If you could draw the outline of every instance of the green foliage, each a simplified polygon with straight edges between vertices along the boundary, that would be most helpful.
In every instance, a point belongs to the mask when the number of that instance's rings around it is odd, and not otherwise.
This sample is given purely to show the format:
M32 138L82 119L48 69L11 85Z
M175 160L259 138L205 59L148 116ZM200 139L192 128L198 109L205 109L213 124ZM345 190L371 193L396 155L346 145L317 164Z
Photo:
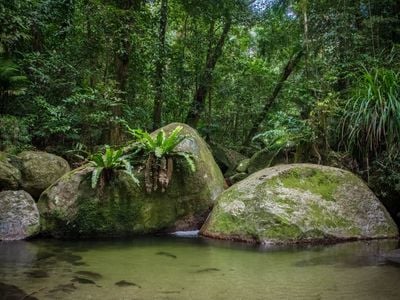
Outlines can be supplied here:
M7 97L21 95L25 92L27 81L27 76L22 75L18 65L13 62L12 60L3 58L4 57L0 56L0 99Z
M34 0L0 2L0 113L16 117L13 121L7 115L1 122L2 148L17 151L27 146L64 153L75 162L75 157L66 152L80 143L86 145L89 154L105 144L119 145L128 142L120 124L126 123L136 128L150 128L153 123L153 110L158 88L163 88L162 124L184 121L195 98L195 92L205 78L201 77L218 43L227 19L233 23L204 94L204 112L197 128L209 141L242 151L242 142L247 137L255 116L259 114L277 86L284 67L295 50L302 46L305 54L276 97L251 144L244 149L250 156L262 147L276 153L282 150L306 153L316 152L320 162L326 163L327 153L337 151L354 160L364 172L369 166L362 161L368 156L370 165L383 153L395 154L399 148L399 115L400 25L398 0L347 1L319 0L314 1L182 0L169 0L164 50L159 52L160 1ZM173 138L161 132L156 138L138 130L134 135L142 152L154 156L154 163L165 167L169 157L181 156L194 171L195 164L189 154L174 151L182 138ZM165 67L161 78L157 78L156 61L163 61ZM300 161L314 161L302 154ZM360 65L368 66L368 71L360 72ZM76 148L78 155L88 156Z
M269 127L273 128L257 135L253 139L253 143L257 146L261 141L261 148L265 148L270 151L279 151L283 149L288 149L293 148L305 142L313 142L315 138L313 130L307 120L300 120L296 116L281 112L279 112L274 114L273 118L269 122Z
M400 208L399 204L400 192L400 153L392 154L385 152L379 155L377 159L373 162L369 171L370 173L369 184L371 188L384 204L391 214L395 217L395 222L400 223Z
M147 132L140 129L132 129L128 127L128 132L136 138L137 146L143 149L149 155L154 155L158 160L164 157L173 156L179 156L185 159L186 162L192 172L196 170L194 161L192 155L188 153L181 151L176 151L175 149L186 137L180 133L184 127L178 126L167 136L162 128L154 138Z
M163 129L161 129L154 139L148 132L138 129L130 129L128 126L128 131L136 138L138 143L142 145L146 152L153 152L156 157L161 158L161 157L171 153L175 148L185 137L179 134L183 128L179 126L174 129L172 133L167 137Z
M356 84L352 91L352 96L344 109L344 114L342 119L343 139L350 149L355 150L362 154L367 155L371 153L375 155L384 149L390 153L398 151L400 144L400 72L380 68L376 68L371 71L365 70L360 79Z
M31 142L31 136L29 132L29 121L24 118L18 118L14 116L8 115L0 116L0 151L6 151L15 154L24 150L31 148L30 144Z
M146 191L150 193L160 188L163 193L168 186L172 176L173 170L173 158L179 157L183 158L191 171L195 172L196 168L192 154L182 151L176 151L176 148L186 137L180 134L183 128L182 126L177 126L167 137L167 135L162 128L154 137L147 132L140 129L131 129L128 125L127 127L128 131L136 140L133 146L135 153L143 151L146 157L145 168L145 181Z
M130 176L135 183L138 184L140 183L133 173L133 169L126 155L123 155L122 149L115 150L106 145L104 153L97 153L91 156L90 163L94 168L91 179L91 184L92 188L96 188L100 178L103 186L106 180L110 180L114 170L121 170Z

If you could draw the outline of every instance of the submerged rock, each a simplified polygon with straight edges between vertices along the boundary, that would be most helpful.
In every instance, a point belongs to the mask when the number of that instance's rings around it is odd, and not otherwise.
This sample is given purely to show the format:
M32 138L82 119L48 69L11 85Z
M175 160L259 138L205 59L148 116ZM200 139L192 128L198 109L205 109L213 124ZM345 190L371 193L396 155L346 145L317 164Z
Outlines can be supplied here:
M70 169L68 162L60 157L46 152L36 151L24 151L17 156L21 161L21 170L22 178L21 183L22 189L30 193L33 197L38 198L43 191L63 175L69 171Z
M78 271L74 273L76 273L76 274L85 276L90 278L94 280L98 280L102 278L102 275L98 273L90 271Z
M136 284L137 283L126 281L127 280L122 280L115 283L115 285L119 287L136 287L141 288L141 286Z
M220 195L212 212L201 230L201 234L208 237L265 243L278 243L299 242L321 240L341 240L398 237L397 227L384 207L363 181L350 172L330 167L308 164L293 164L291 165L282 165L262 170L233 186Z
M0 193L0 240L20 240L34 235L38 233L40 228L39 217L39 212L33 199L29 194L24 191L4 191Z
M97 286L96 282L93 280L81 277L75 276L74 276L72 280L71 278L71 282L74 282L82 284L90 284L95 285Z
M162 252L157 252L156 255L164 256L175 259L177 258L177 256L168 252L160 251Z
M37 300L37 298L33 296L28 294L24 291L16 286L0 282L0 291L1 299L7 299L12 300L16 299L33 300Z
M183 161L177 161L174 165L174 171L170 184L164 193L157 191L147 195L144 189L144 179L140 178L141 186L137 186L129 176L122 172L116 172L110 182L106 184L102 190L90 188L90 178L93 168L85 166L66 174L42 194L38 203L42 218L42 230L56 237L70 236L75 237L83 237L122 236L172 230L186 230L199 228L204 221L217 196L223 191L223 177L206 144L195 130L186 125L174 123L163 128L168 133L179 125L184 127L181 133L188 137L179 145L177 150L191 152L195 156L196 172L192 173ZM138 174L139 178L144 176Z
M396 249L382 255L382 259L383 258L388 261L395 264L400 266L400 249Z

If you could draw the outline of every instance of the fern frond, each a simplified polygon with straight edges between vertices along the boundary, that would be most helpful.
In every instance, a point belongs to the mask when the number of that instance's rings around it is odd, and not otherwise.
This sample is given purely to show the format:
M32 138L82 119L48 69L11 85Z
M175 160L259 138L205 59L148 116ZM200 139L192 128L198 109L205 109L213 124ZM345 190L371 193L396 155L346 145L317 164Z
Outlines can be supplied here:
M136 184L139 186L140 185L139 180L135 177L133 173L133 169L132 166L128 160L124 159L122 159L121 162L123 163L125 170L123 172L130 176L135 183Z
M186 162L189 167L190 171L194 173L196 170L196 166L195 164L193 155L189 153L185 152L176 152L175 155L177 155L185 159Z
M94 190L95 189L98 183L100 177L104 169L103 167L97 167L93 170L91 178L91 186Z

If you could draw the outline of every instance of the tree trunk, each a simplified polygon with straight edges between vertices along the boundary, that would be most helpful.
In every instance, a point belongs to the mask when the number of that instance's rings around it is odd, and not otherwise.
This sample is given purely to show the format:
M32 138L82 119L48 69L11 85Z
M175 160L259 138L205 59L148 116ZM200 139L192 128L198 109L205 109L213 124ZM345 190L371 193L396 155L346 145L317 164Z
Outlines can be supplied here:
M225 21L223 30L219 39L214 47L210 44L207 55L206 62L205 66L200 77L200 81L195 93L193 100L186 119L186 123L192 127L196 128L199 121L201 115L204 110L205 106L205 100L212 83L214 69L219 58L222 54L223 47L231 27L232 21L230 17L227 17Z
M267 98L262 111L254 118L252 126L246 138L243 143L243 146L247 146L251 141L251 140L258 131L261 124L263 122L274 103L285 82L291 74L299 62L304 53L303 49L302 49L291 57L283 70L279 79L270 97Z
M119 38L120 49L115 53L115 76L117 84L117 88L122 92L126 92L128 77L129 64L130 56L132 48L130 37L130 30L121 35ZM112 108L113 123L112 121L111 125L109 139L110 144L115 145L120 144L123 140L123 134L122 127L118 119L122 117L123 113L121 105L117 105ZM122 10L129 10L138 11L140 8L142 0L121 0L117 2L117 7ZM128 16L125 21L131 26L127 26L128 30L133 24L135 19L132 16Z
M162 117L162 107L165 99L164 94L163 86L164 82L164 74L166 61L165 44L165 37L167 28L168 18L168 0L161 0L160 16L159 39L159 55L156 63L155 82L155 94L153 116L153 131L161 127Z

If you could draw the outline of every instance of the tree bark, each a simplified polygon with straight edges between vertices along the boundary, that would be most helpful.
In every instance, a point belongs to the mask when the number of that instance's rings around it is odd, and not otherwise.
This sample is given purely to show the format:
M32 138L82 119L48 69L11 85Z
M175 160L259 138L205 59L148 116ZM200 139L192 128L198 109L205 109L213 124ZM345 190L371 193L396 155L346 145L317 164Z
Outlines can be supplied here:
M162 107L165 100L164 89L163 90L164 80L164 75L166 60L166 54L165 39L168 21L168 0L161 0L160 16L159 39L159 53L158 58L156 63L155 80L155 94L153 114L153 131L161 127L162 119Z
M274 103L285 82L291 74L300 61L302 56L305 54L303 49L293 55L287 63L283 70L277 83L272 93L266 100L263 108L261 112L255 117L251 128L248 134L243 143L243 146L247 146L251 141L251 140L258 131L262 122L263 122Z
M205 107L205 100L208 92L211 86L213 78L213 73L217 62L219 58L222 54L223 47L231 27L232 21L230 17L226 17L222 33L214 47L213 48L211 42L208 51L205 66L200 77L200 81L198 86L195 92L193 100L186 119L186 123L192 127L196 128L199 121L202 113Z

